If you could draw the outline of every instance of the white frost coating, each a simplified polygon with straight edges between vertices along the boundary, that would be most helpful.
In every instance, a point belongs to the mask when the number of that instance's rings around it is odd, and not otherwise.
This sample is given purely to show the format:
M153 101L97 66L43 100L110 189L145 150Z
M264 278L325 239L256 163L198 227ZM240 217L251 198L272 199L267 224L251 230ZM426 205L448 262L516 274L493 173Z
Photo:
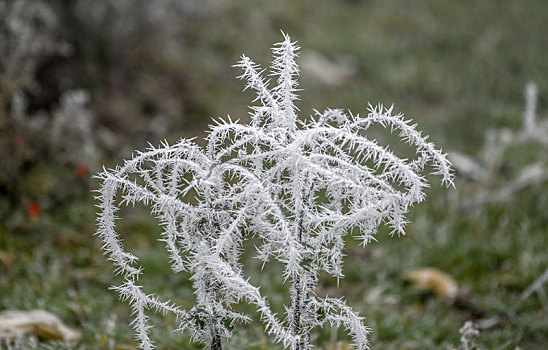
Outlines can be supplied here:
M466 178L471 179L468 192L465 187L461 187L461 209L468 210L480 208L489 203L507 201L511 199L514 194L528 187L548 181L548 119L539 119L536 114L537 106L537 85L533 82L528 82L524 90L525 104L522 128L517 130L513 130L505 128L499 129L488 129L486 133L483 148L475 158L456 152L451 152L450 158L455 169ZM511 150L524 145L536 147L540 151L538 159L526 165L512 164L504 157ZM510 177L502 170L509 165L512 168L518 168L515 176Z
M423 189L429 185L422 174L427 163L432 166L433 174L441 175L444 184L452 184L453 176L445 155L423 136L410 121L382 106L370 107L366 117L329 109L305 121L297 117L297 45L284 33L284 41L275 46L271 74L276 84L272 90L256 64L244 55L238 65L244 72L241 77L247 81L246 87L256 91L259 106L251 106L251 124L245 125L228 118L211 125L204 150L189 139L172 146L166 144L137 155L123 166L103 172L99 200L98 234L103 241L105 253L125 278L124 285L114 288L131 303L135 318L133 324L142 349L151 349L153 345L148 335L148 319L145 312L150 309L174 313L181 322L181 330L188 330L197 341L213 344L216 337L231 335L227 325L235 321L248 321L250 317L233 312L230 306L243 300L255 305L268 333L286 348L294 350L310 350L310 331L328 322L333 326L345 325L358 350L368 349L368 329L359 315L340 299L320 299L314 295L319 274L324 271L337 278L342 278L344 235L357 231L364 244L372 240L380 223L390 225L394 233L403 234L408 207L424 200ZM119 205L133 205L139 202L149 206L164 228L161 239L165 243L174 272L185 271L191 274L196 297L196 305L188 312L144 292L137 282L141 272L137 257L125 251L115 226ZM265 262L274 259L284 264L283 282L290 284L291 302L282 320L271 310L265 296L243 276L239 259L244 232L260 238L259 257ZM375 123L398 133L399 137L412 148L416 159L402 159L364 134Z

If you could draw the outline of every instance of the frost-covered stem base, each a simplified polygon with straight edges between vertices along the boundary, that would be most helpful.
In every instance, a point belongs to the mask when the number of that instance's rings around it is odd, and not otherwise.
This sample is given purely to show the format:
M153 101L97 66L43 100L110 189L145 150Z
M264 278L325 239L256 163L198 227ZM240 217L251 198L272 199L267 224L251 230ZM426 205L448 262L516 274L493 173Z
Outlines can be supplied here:
M210 350L222 350L222 345L220 333L219 334L218 328L215 328L212 335L212 338L210 346Z
M293 293L292 308L293 312L292 319L292 329L293 335L301 338L295 345L294 350L306 350L310 348L309 340L310 338L308 334L309 330L305 330L303 326L303 311L306 310L306 300L308 296L308 285L305 278L306 274L303 269L303 274L296 276L293 281ZM302 208L299 212L299 219L297 233L297 240L300 245L303 241L303 218L304 214Z
M218 310L214 309L213 313L211 316L211 322L210 327L211 337L210 350L222 350L222 344L220 326L220 320L218 316ZM210 304L216 304L219 302L218 297L218 288L210 282L213 280L212 276L203 281L209 291L210 298L213 302ZM208 244L211 249L213 243L209 240Z
M310 313L311 294L314 289L314 280L309 272L305 271L294 279L292 287L292 308L291 329L293 336L298 337L300 340L293 345L292 350L310 350L312 347L310 341L310 336L311 328L309 322L309 320L314 317L308 313Z
M300 341L296 345L295 350L304 350L304 340L301 333L302 329L301 320L301 315L302 301L303 303L301 292L302 292L301 281L300 277L297 277L294 282L293 287L294 291L293 308L292 331L294 336L301 336Z
M220 320L215 316L213 316L211 321L210 330L211 335L210 350L222 350L222 342L220 328ZM215 296L216 294L214 291L213 295Z

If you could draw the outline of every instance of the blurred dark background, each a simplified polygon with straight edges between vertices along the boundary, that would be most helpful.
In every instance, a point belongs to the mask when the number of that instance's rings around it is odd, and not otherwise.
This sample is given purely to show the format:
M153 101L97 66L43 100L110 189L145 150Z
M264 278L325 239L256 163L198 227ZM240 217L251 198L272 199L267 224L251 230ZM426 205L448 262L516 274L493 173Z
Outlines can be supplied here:
M288 1L216 0L106 0L8 0L0 2L0 309L47 308L64 317L70 325L83 330L84 348L131 348L133 341L127 326L128 310L107 287L115 282L108 263L103 261L95 232L93 191L98 185L92 176L104 166L113 167L136 150L185 137L205 137L209 120L227 115L245 120L253 96L236 77L241 73L233 66L243 52L266 68L270 61L272 44L281 41L281 29L300 44L301 117L312 115L313 109L344 108L366 115L367 102L388 104L415 121L444 150L478 160L489 130L522 128L525 104L524 87L530 81L537 83L537 120L547 119L548 77L548 3L543 0L465 1L317 0ZM533 181L503 200L493 200L469 210L461 205L472 194L506 185L529 163L547 164L546 145L532 143L504 155L488 182L457 177L457 190L431 190L432 202L419 206L412 215L409 236L396 240L382 238L372 248L349 247L348 284L342 290L374 329L373 346L384 349L447 348L458 343L458 329L464 320L477 316L404 285L400 273L410 267L433 266L447 272L468 288L484 317L513 313L482 333L483 344L498 349L541 349L548 341L548 319L538 297L519 302L519 295L548 265L546 229L548 222L548 195L545 181ZM152 271L156 268L168 279L159 251L152 236L158 229L148 216L136 213L122 230L138 232L127 242L149 257ZM267 348L258 331L252 329L232 348ZM184 300L175 290L186 282L169 280L166 293ZM171 333L165 343L185 348L189 342ZM332 344L338 338L328 331L318 344ZM374 299L373 291L394 299Z

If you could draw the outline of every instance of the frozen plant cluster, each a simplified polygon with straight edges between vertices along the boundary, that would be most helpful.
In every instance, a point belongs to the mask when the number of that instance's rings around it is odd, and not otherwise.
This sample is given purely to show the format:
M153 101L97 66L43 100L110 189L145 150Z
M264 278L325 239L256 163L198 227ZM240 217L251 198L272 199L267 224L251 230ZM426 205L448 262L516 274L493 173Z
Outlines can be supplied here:
M28 133L49 133L49 145L62 160L79 161L85 159L96 160L96 152L90 123L93 118L87 106L89 97L86 91L76 89L63 91L57 108L52 113L42 110L27 114L28 102L24 92L40 89L34 78L37 73L37 69L49 56L66 54L69 49L68 44L58 39L59 19L52 6L47 2L40 0L15 0L0 3L0 15L5 19L0 24L0 104L0 127L8 126L12 132L23 134ZM4 108L9 104L11 108Z
M249 322L252 316L237 312L232 306L242 301L255 305L260 319L273 340L292 350L308 350L313 348L311 337L313 329L327 323L334 327L345 326L358 350L369 349L368 332L362 317L341 299L318 297L315 292L320 273L324 272L338 279L343 278L343 252L345 236L353 232L365 244L370 243L381 223L390 226L395 234L403 234L407 212L412 205L425 200L424 189L429 185L423 175L427 166L449 186L453 180L451 167L444 154L423 136L410 121L382 106L370 107L365 118L332 108L307 119L298 118L296 106L299 68L296 62L298 47L284 34L284 40L273 48L274 59L270 72L274 85L250 58L243 55L237 66L242 69L247 89L255 91L257 104L251 107L250 124L243 124L230 118L216 121L210 128L205 148L185 138L173 146L167 144L138 153L123 165L100 173L98 234L102 240L104 252L124 278L124 283L114 288L132 307L134 328L142 349L152 349L154 345L149 334L149 311L172 312L180 322L180 331L186 330L196 340L216 350L222 348L222 338L229 337L233 322ZM196 301L188 311L147 291L138 281L143 272L136 256L125 250L116 227L120 207L138 203L145 204L164 227L160 239L165 244L174 273L185 272L191 275ZM258 243L257 252L268 274L268 261L276 261L284 265L282 282L289 285L290 301L283 314L277 314L270 307L266 296L244 276L240 258L243 240L254 236ZM372 125L379 125L397 133L402 141L411 147L415 155L413 159L403 159L365 134Z
M9 101L4 96L10 96L16 91L26 88L33 88L33 74L41 59L63 49L63 45L55 40L55 32L58 19L48 2L40 0L13 0L0 3L0 41L0 107L4 108L5 104ZM4 116L0 115L0 120L5 121Z
M62 17L57 6L48 1L38 0L14 0L0 2L0 85L0 170L0 191L6 196L0 205L0 217L6 221L6 225L12 228L26 224L20 215L24 207L29 217L39 217L41 208L48 209L55 203L80 193L77 188L66 184L66 178L73 178L81 184L87 185L89 169L96 169L98 164L98 150L92 126L94 117L88 105L89 96L87 92L69 87L71 83L55 84L57 77L65 75L56 73L56 78L44 72L45 67L54 67L60 58L69 58L71 45L61 38ZM82 196L86 193L86 189L82 188Z
M465 192L466 198L462 200L461 208L467 210L479 208L489 203L510 200L515 193L534 185L545 183L548 179L548 119L537 120L537 102L538 88L534 82L528 82L524 90L525 104L522 127L518 130L502 129L491 129L487 131L483 148L476 160L458 152L451 152L450 158L456 170L464 176L460 178L467 178L471 184L470 188L472 193ZM504 154L516 147L534 145L540 150L540 156L525 166L521 166L517 175L507 180L501 180L500 171L504 164ZM534 282L523 291L520 298L522 301L534 294L538 295L544 307L548 307L548 301L544 288L548 280L548 268Z
M466 210L479 208L489 203L510 200L515 193L527 187L548 181L548 157L546 157L548 149L548 119L537 120L537 85L530 81L525 88L525 105L522 128L518 130L511 130L506 128L498 129L489 129L486 133L485 140L482 150L475 159L455 151L451 152L450 159L458 172L468 179L471 185L469 192L464 191L466 198L462 200L462 209ZM504 179L500 172L505 163L504 155L511 150L524 145L536 145L541 151L541 156L533 162L521 167L516 175L508 179Z

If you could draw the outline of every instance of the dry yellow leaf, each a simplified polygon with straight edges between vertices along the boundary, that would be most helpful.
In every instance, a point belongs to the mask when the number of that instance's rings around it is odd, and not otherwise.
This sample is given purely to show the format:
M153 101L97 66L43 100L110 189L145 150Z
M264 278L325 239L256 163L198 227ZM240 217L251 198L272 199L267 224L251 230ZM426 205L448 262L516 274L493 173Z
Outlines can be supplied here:
M404 272L403 277L409 281L420 289L434 292L439 298L453 298L457 296L458 292L458 288L457 284L453 278L445 273L435 268L428 267L424 268L421 268Z

